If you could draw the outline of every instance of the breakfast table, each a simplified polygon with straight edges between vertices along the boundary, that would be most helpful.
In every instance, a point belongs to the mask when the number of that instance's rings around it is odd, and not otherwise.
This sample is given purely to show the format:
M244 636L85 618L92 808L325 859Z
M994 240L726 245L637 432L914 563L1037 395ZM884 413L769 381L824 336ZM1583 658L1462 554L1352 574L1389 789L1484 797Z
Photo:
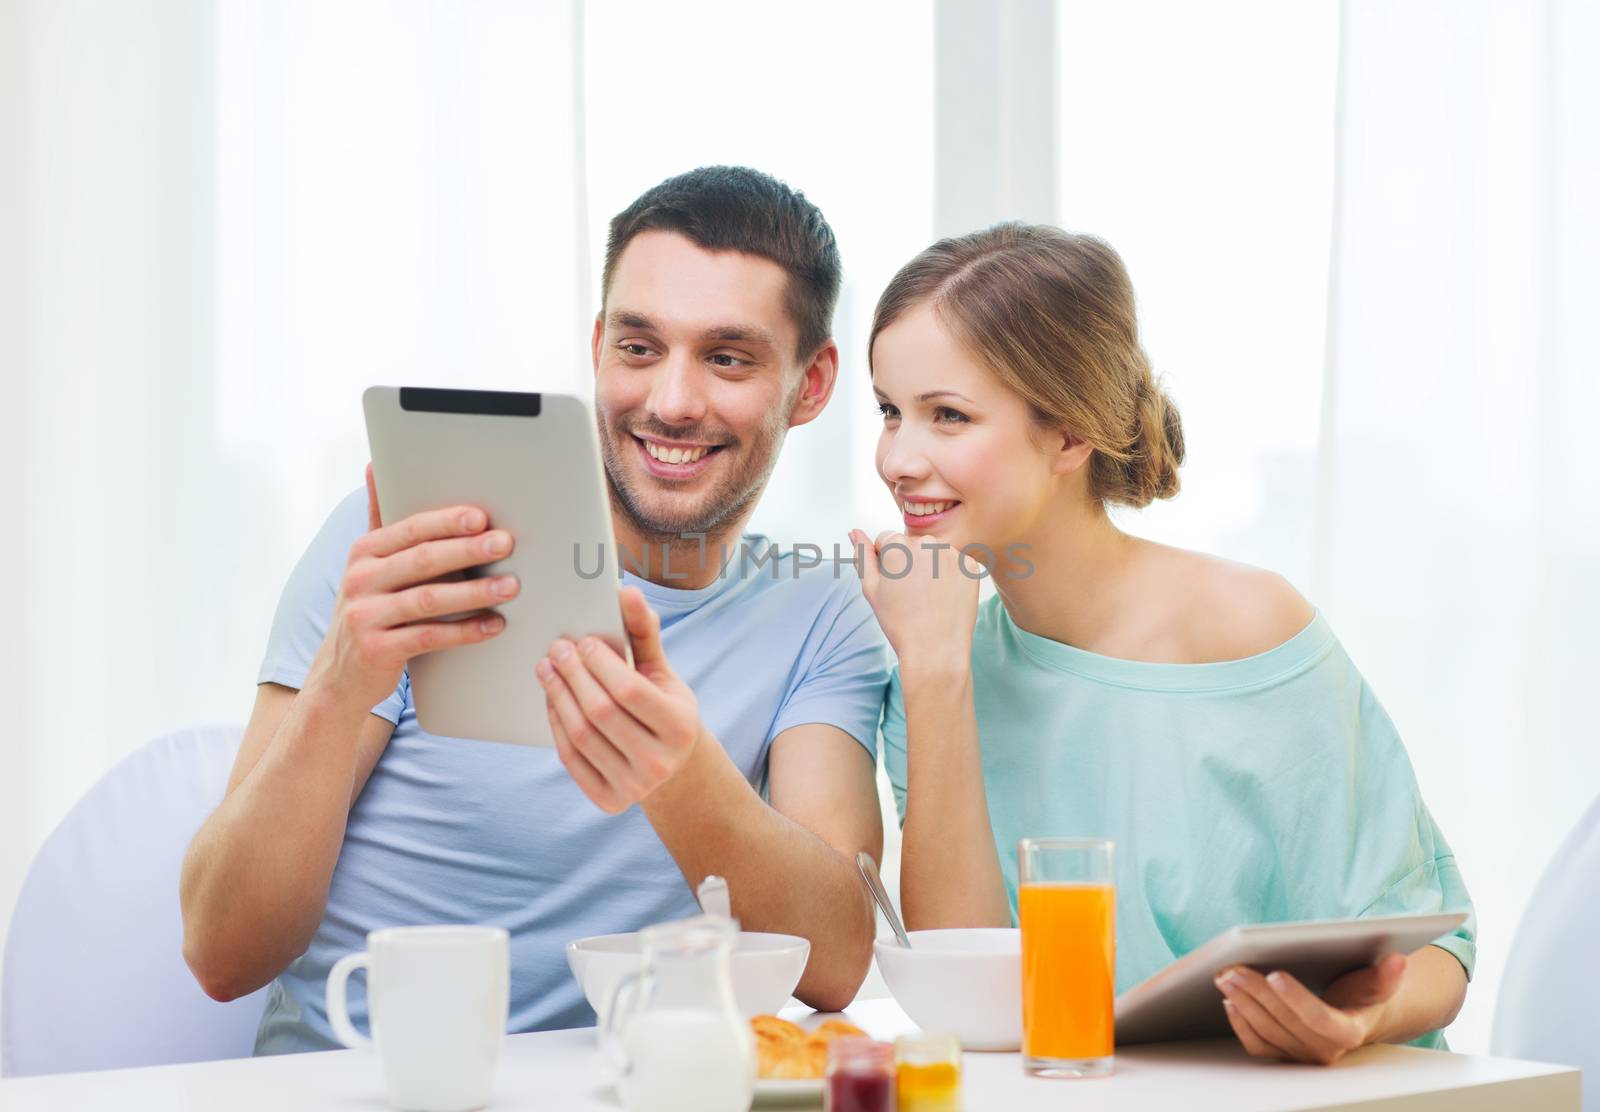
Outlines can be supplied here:
M1371 1046L1328 1068L1252 1061L1231 1041L1215 1040L1118 1048L1115 1075L1096 1080L1045 1080L1024 1076L1017 1053L967 1053L963 1063L966 1106L971 1112L1046 1109L1142 1110L1168 1108L1192 1110L1433 1110L1454 1112L1514 1108L1521 1112L1579 1112L1580 1072L1571 1067L1392 1046ZM374 1052L364 1049L0 1080L0 1112L57 1112L104 1109L134 1112L185 1110L323 1109L374 1112L387 1107ZM596 1046L594 1028L510 1035L497 1072L495 1110L615 1110L621 1107ZM843 1015L875 1037L885 1039L917 1029L891 999L858 1000ZM769 1106L792 1108L821 1107L818 1097ZM792 1009L785 1016L810 1024L811 1012Z

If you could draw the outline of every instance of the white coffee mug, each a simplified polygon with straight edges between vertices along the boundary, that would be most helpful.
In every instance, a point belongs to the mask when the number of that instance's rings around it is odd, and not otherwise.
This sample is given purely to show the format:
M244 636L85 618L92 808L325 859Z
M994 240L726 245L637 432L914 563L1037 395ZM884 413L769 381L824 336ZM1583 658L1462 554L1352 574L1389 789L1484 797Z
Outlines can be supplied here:
M492 1097L494 1075L507 1024L509 1000L509 942L503 928L479 926L418 926L380 929L367 934L367 950L345 956L333 966L326 984L327 1011L334 1035L349 1048L375 1043L392 1105L409 1112L465 1112L488 1105ZM348 977L359 968L366 968L370 1040L355 1029L349 1018L346 996Z

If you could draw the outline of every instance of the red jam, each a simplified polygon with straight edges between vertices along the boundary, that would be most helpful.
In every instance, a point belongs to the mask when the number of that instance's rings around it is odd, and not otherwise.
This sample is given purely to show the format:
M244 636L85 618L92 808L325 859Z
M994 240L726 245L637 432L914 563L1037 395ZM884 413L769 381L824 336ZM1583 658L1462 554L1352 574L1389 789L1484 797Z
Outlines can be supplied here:
M895 1081L887 1074L836 1073L827 1080L825 1112L893 1112Z
M846 1037L834 1040L829 1046L828 1053L824 1107L825 1112L895 1112L895 1072L894 1051L892 1045L863 1038Z

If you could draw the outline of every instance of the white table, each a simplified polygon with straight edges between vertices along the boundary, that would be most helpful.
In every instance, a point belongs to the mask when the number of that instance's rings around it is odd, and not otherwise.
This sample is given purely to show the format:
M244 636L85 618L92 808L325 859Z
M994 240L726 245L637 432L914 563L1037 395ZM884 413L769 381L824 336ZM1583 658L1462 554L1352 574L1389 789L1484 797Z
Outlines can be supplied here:
M1049 1081L1024 1077L1017 1054L966 1054L965 1091L968 1112L1027 1112L1034 1109L1145 1110L1171 1108L1190 1110L1419 1110L1453 1112L1514 1108L1519 1112L1579 1112L1579 1072L1572 1068L1389 1046L1368 1047L1331 1069L1253 1062L1232 1042L1214 1041L1119 1049L1116 1075L1103 1080ZM115 1109L121 1112L317 1109L376 1111L386 1108L377 1064L370 1050L331 1052L0 1081L0 1111L21 1112ZM581 1111L619 1109L620 1104L602 1077L592 1028L510 1036L499 1069L495 1110ZM877 1038L915 1029L891 999L853 1004L846 1015Z

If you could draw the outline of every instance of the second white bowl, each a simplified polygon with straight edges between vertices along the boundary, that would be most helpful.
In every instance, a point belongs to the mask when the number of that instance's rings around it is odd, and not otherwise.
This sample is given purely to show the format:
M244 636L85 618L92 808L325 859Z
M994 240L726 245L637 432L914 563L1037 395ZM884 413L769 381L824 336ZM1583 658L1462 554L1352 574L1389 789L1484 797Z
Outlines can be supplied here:
M892 995L911 1020L925 1031L954 1033L964 1049L983 1051L1016 1051L1021 1045L1021 978L1020 931L1013 928L975 928L910 931L911 950L900 946L893 937L877 939L874 948L878 966Z

